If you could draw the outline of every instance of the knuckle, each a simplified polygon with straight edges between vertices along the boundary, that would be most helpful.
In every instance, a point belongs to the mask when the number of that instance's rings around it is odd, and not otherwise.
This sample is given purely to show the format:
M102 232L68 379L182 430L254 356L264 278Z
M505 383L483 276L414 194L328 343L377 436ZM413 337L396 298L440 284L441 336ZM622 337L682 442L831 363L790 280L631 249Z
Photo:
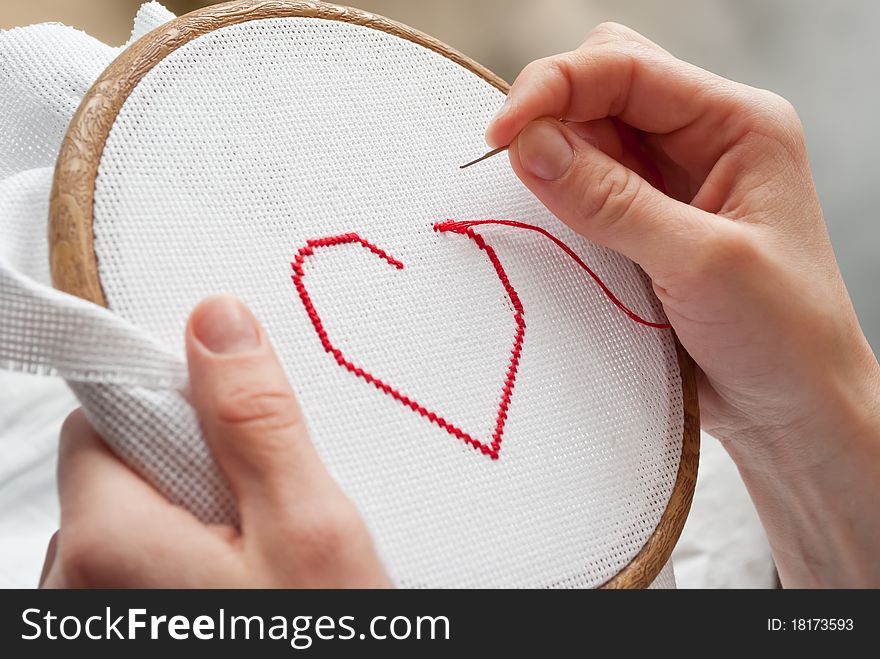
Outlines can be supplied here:
M549 81L553 81L561 78L568 79L569 73L568 64L566 58L570 56L567 52L535 60L527 64L520 75L521 78L528 80L533 84L540 86L547 85Z
M621 24L613 21L605 21L595 26L588 34L587 40L593 43L606 43L630 38L632 30Z
M703 280L712 278L716 275L727 277L738 271L747 271L754 270L757 263L760 259L761 251L756 238L746 231L739 231L730 226L730 230L721 232L710 240L702 244L699 253L699 265L694 271L697 277Z
M778 94L765 90L758 90L753 98L754 116L754 129L763 136L779 143L789 150L801 150L804 146L803 128L799 115L791 102Z
M604 47L635 55L652 52L663 51L660 47L636 31L622 24L614 22L602 22L589 32L583 46L587 47Z
M783 121L793 125L800 126L800 118L793 104L787 99L773 92L765 92L766 96L766 103L773 115Z
M525 67L515 81L514 86L528 87L535 93L554 95L566 95L571 96L574 83L572 64L580 55L576 52L567 52L532 61Z
M531 76L533 77L542 74L547 68L552 67L556 56L552 56L548 57L545 57L531 61L524 67L521 73L521 76Z
M295 429L304 422L290 391L284 388L256 388L245 386L231 388L223 394L217 402L216 413L219 420L222 424L240 429L267 432Z
M641 192L642 184L640 177L621 166L613 166L607 168L597 176L593 182L586 187L589 191L589 200L584 205L588 220L595 225L597 229L606 231L611 230L621 223L630 212Z

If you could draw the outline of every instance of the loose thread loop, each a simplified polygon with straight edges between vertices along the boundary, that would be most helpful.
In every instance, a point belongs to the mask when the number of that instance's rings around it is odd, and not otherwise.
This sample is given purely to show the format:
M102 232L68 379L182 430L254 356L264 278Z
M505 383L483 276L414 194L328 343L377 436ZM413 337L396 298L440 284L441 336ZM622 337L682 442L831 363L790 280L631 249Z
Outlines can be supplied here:
M568 245L548 231L538 226L511 220L470 220L462 221L448 220L433 224L434 230L438 232L448 232L462 234L474 239L480 235L474 231L473 227L483 225L498 225L527 230L538 233L549 239L561 249L587 273L600 288L608 299L629 318L638 324L657 329L670 329L671 325L667 323L658 323L643 318L624 304L609 288L604 282Z

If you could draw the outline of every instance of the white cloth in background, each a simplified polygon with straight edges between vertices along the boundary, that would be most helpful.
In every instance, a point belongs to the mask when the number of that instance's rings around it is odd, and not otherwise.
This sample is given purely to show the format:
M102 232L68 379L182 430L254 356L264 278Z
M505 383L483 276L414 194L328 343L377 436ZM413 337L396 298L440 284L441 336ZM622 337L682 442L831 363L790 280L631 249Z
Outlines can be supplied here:
M0 390L2 397L0 408L0 520L0 587L36 587L50 535L58 528L59 513L55 475L58 434L63 420L78 403L62 380L0 371Z
M0 186L0 194L6 185L8 193L0 196L0 235L2 235L4 207L10 213L23 212L45 218L45 211L39 204L46 205L51 174L57 147L71 114L78 104L77 94L83 94L93 79L115 55L117 51L95 41L83 34L62 26L35 26L17 32L16 37L26 39L35 48L49 48L57 62L43 60L41 65L48 69L41 74L48 75L57 82L61 76L65 83L57 85L64 90L74 90L73 94L41 94L35 97L33 114L27 113L22 120L32 116L39 119L25 125L24 133L12 135L13 131L6 131L5 142L0 142L6 148L9 155L0 166L6 166ZM144 335L114 314L110 314L83 303L75 312L79 314L91 314L91 323L104 323L103 333L92 335L101 337L100 342L93 347L85 346L79 349L92 351L91 355L104 357L107 369L101 370L102 362L92 362L88 373L82 370L82 355L54 354L30 356L30 363L37 363L36 371L45 372L69 362L61 371L69 379L88 382L103 381L122 372L126 374L136 373L136 381L151 384L176 382L181 373L172 355L165 363L150 359L151 355L163 353L149 336ZM39 281L45 281L46 267L39 259L21 259L22 252L29 250L45 249L45 245L26 244L32 234L26 234L10 240L0 254L27 264L28 274ZM141 34L172 17L155 3L149 3L139 14L134 33ZM8 507L17 505L17 495L0 485L0 512L6 511ZM10 443L21 442L23 438L12 433L26 435L29 431L7 421L7 427L19 428L1 436ZM26 304L33 291L25 277L13 282L20 285L20 301ZM171 414L162 419L154 419L152 425L174 424L180 420L180 415ZM41 553L52 529L46 529L44 540L35 549L40 555L36 562L37 570L42 559ZM719 585L767 585L758 583L738 583L734 579L715 581ZM57 416L46 424L50 430L46 437L57 431ZM704 561L706 570L723 570L720 566L710 561ZM119 403L119 409L130 409L134 401L130 398ZM38 146L30 150L23 135L30 135ZM82 49L83 67L78 66L79 58L71 54ZM53 294L41 293L51 309ZM689 556L681 544L677 553L689 560ZM17 470L12 466L9 473L29 474L26 469ZM709 517L713 520L718 516L718 508L713 508ZM59 407L66 409L71 405L68 397ZM687 527L698 526L693 515ZM107 396L99 396L101 404L107 404ZM65 42L64 31L69 31L70 40ZM45 473L41 472L42 485L46 484ZM126 368L118 369L120 360L126 364ZM0 86L10 81L0 77ZM8 37L11 33L3 33L0 39ZM96 390L91 386L84 395ZM59 49L59 39L66 44ZM54 509L47 509L48 514L52 516ZM28 62L17 62L26 68ZM189 431L197 433L197 428L191 427ZM719 546L712 549L720 555ZM0 552L8 551L0 544ZM669 575L665 574L663 580L668 582ZM719 467L718 473L723 473L725 468ZM64 304L75 304L65 299ZM699 510L699 499L694 510ZM0 434L5 428L0 424ZM53 415L46 413L47 419ZM729 500L728 496L720 497Z
M701 440L700 468L691 512L672 557L678 588L774 588L776 584L776 573L765 533L736 467L719 441L703 432Z
M0 268L4 268L7 297L0 306L0 314L16 301L12 294L17 291L21 303L35 308L33 292L39 289L47 301L44 308L51 314L53 300L107 322L110 334L126 332L112 316L46 289L49 283L46 230L34 230L33 222L45 221L55 159L69 121L92 82L121 50L107 45L74 28L58 24L43 24L0 31L0 53L33 51L33 58L0 56L0 120L0 133ZM58 435L62 421L78 403L62 378L0 371L0 587L33 587L37 584L48 540L59 524L55 471ZM16 354L16 367L25 362L34 373L54 374L58 365L67 374L85 379L101 377L101 360L132 356L126 351L104 353L101 343L83 346L70 343L71 352ZM174 17L157 2L144 4L137 13L130 42ZM79 372L85 354L97 357L92 372ZM156 367L142 354L141 364L147 372ZM27 95L22 94L23 81L35 81ZM4 102L14 94L19 104ZM14 366L0 359L0 368Z

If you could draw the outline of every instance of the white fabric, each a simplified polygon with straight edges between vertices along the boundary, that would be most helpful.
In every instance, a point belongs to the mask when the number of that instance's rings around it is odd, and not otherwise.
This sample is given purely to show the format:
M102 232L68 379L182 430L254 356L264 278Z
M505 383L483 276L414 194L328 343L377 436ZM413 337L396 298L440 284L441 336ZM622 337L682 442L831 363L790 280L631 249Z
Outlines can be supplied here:
M113 317L48 288L49 278L45 222L55 158L68 122L92 82L120 51L67 26L46 24L0 32L0 208L0 343L0 367L46 374L60 372L76 378L105 380L121 377L133 367L137 378L168 385L183 378L174 360L157 365L154 348L136 357L121 344L111 361L99 339L103 335L137 348L126 336L142 334ZM75 407L75 400L62 380L0 371L0 587L35 587L48 541L58 524L58 505L55 481L55 461L58 434L63 418ZM133 39L174 17L156 2L143 5L135 20ZM84 328L81 339L92 344L62 342L60 333L48 341L34 320L44 315L52 320L41 329L69 332L71 337ZM28 324L10 324L13 309L28 308Z
M0 371L0 399L0 500L0 587L33 587L37 585L49 539L57 528L59 515L55 476L57 440L62 421L76 405L76 401L62 380Z
M637 552L663 512L676 469L681 435L680 388L669 334L633 326L582 275L541 239L485 228L526 308L527 336L500 459L493 462L336 365L321 348L289 281L289 259L306 239L354 229L406 262L400 273L355 247L336 248L312 259L305 279L332 337L359 362L483 439L488 436L514 328L502 289L485 256L463 236L434 234L429 223L445 217L511 217L544 225L577 248L621 297L647 317L659 314L642 276L624 259L579 240L548 214L518 185L501 159L463 174L456 169L481 144L479 132L501 99L499 93L461 68L427 50L366 28L288 19L226 28L175 52L148 75L121 111L102 160L96 195L96 243L110 306L126 319L46 289L9 267L10 256L32 264L19 247L5 250L0 287L3 314L0 355L8 365L67 377L108 442L170 495L208 519L229 519L232 511L180 388L180 351L181 325L195 300L222 289L241 295L264 322L292 376L321 454L364 512L392 572L403 585L597 585L618 571ZM49 136L42 157L10 156L11 192L1 196L16 227L45 215L45 195L54 153ZM23 66L3 83L36 89L45 84ZM4 52L24 58L20 30L1 34ZM45 279L45 265L30 265L29 275ZM19 130L14 112L0 134ZM170 272L164 257L178 258Z
M339 366L325 353L290 280L290 260L308 240L355 231L405 262L401 273L358 245L325 249L307 262L305 280L332 339L353 361L480 438L490 437L515 330L510 303L488 259L465 237L432 232L431 223L446 218L512 218L545 226L577 248L621 296L647 316L661 315L644 279L631 263L578 237L550 215L516 180L503 158L463 172L457 165L468 159L503 95L464 68L418 45L369 28L312 19L271 19L222 28L185 45L151 69L125 102L106 142L96 184L94 229L99 266L109 307L168 346L178 346L189 308L211 292L228 291L243 299L262 321L291 377L319 451L367 519L392 575L404 585L485 586L598 585L623 569L653 532L665 507L677 472L682 433L681 386L671 333L635 326L545 238L485 228L526 310L527 333L499 460L492 461ZM149 469L192 481L188 472L165 466L176 452L159 450L151 438L142 450L130 439L143 425L122 405L110 428Z
M150 337L105 310L49 288L49 275L45 223L55 159L68 123L88 88L121 49L113 48L77 30L58 24L42 24L0 32L0 98L4 99L0 123L0 303L4 312L0 338L0 367L61 376L70 380L168 387L183 384L186 375L176 356L171 355ZM157 3L144 4L136 17L133 38L174 17Z
M97 429L108 437L120 455L142 471L175 502L183 504L205 519L234 519L232 501L214 463L207 459L195 414L181 393L186 384L186 371L178 354L173 354L145 332L107 310L50 288L49 283L45 221L55 157L72 114L93 81L120 51L63 25L44 24L0 32L0 51L3 55L0 83L5 102L0 121L0 170L5 176L0 182L0 303L0 368L64 377L79 397ZM143 424L136 434L142 446L158 446L158 457L173 449L180 469L191 475L192 482L180 483L167 472L148 468L142 457L129 450L127 440L111 441L120 434L108 420L121 417ZM132 35L133 40L174 17L157 3L148 3L137 14Z
M673 562L671 559L661 570L653 581L648 587L648 589L664 590L669 589L676 589L677 585Z
M676 581L679 588L776 588L777 577L768 542L760 521L734 463L718 440L704 433L701 439L700 467L692 507L681 537L673 553L672 560L675 566Z

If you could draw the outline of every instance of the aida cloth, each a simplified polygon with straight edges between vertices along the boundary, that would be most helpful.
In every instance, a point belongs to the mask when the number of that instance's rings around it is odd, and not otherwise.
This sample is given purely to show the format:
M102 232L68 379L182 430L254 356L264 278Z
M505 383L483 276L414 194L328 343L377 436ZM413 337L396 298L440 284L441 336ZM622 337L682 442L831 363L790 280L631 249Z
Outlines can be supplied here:
M656 528L676 480L683 430L681 383L672 333L634 324L557 248L541 235L493 226L478 227L502 269L473 238L432 230L441 220L507 218L540 226L563 240L638 314L662 321L662 311L643 273L629 260L580 238L551 215L516 179L503 156L459 171L482 147L482 133L504 95L468 70L429 49L372 28L310 18L281 18L246 22L207 33L173 52L148 72L123 105L103 150L95 190L95 247L109 311L45 288L45 264L23 257L20 246L2 252L0 360L7 366L64 376L109 444L169 496L208 521L234 521L233 501L203 441L187 399L181 336L189 311L202 297L221 292L239 296L263 323L289 375L321 457L363 514L394 581L401 586L594 587L610 579L633 559ZM20 144L35 137L5 124L0 133L18 134L18 152L7 157L0 206L21 217L44 216L52 162L60 136L54 128L33 151ZM100 67L96 64L57 112L61 127ZM20 219L7 230L19 246L33 238ZM521 333L515 378L508 377ZM328 349L328 342L353 368L345 367ZM505 400L503 433L497 434L499 414ZM667 569L656 585L673 585ZM26 85L16 80L11 98Z

